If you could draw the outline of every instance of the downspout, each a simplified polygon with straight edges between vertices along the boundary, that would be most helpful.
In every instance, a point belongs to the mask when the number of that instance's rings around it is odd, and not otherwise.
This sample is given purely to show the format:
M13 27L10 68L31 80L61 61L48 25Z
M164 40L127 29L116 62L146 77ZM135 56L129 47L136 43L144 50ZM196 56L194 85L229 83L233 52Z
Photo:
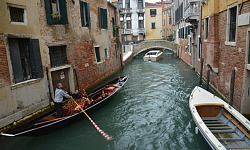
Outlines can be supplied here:
M201 59L203 59L202 54L202 4L200 0L200 7L201 11L199 12L201 12L200 21L200 43L201 47L200 45L201 53Z

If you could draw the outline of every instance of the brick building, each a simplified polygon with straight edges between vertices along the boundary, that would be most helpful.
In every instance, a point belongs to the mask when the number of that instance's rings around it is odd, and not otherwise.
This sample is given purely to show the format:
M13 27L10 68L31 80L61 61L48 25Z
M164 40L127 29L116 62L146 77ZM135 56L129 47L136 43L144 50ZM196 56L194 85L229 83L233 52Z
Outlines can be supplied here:
M121 66L121 47L120 36L118 30L112 30L118 24L119 26L118 17L119 13L115 6L105 0L98 0L94 2L90 0L81 1L70 1L58 0L53 3L49 0L45 0L43 4L39 7L40 17L42 44L45 54L46 62L49 72L49 78L51 90L51 93L53 93L58 82L63 82L65 90L74 92L77 87L74 69L76 69L79 84L79 88L88 90L96 86L119 70ZM60 14L59 19L54 16L50 14Z
M0 92L1 96L0 105L0 128L35 112L49 105L50 103L49 99L54 97L54 92L57 83L62 82L66 91L74 92L79 89L83 89L90 90L111 76L118 72L121 67L122 53L122 48L119 30L119 12L113 4L104 0L98 0L94 1L88 0L73 1L69 0L36 0L29 2L27 0L14 2L10 0L6 0L0 5L2 19L0 25L0 58L1 64ZM79 87L77 87L76 74L78 78Z
M173 24L174 40L175 43L179 44L178 53L177 55L190 65L192 65L192 60L194 56L191 52L191 47L190 49L191 44L190 35L190 24L184 20L184 7L185 9L188 5L188 1L184 0L173 1L173 16L174 20Z
M44 54L41 45L42 42L40 34L39 21L39 14L37 10L37 1L29 1L25 0L21 1L3 0L0 6L1 13L0 14L1 18L0 27L0 73L0 128L20 119L37 111L49 105L49 89L47 83L48 82L46 74Z
M224 95L226 99L229 99L231 76L232 69L235 69L235 85L233 106L244 114L250 114L249 105L250 107L250 83L249 52L250 20L250 0L245 0L241 1L237 0L228 1L224 0L203 0L199 2L200 14L198 21L196 17L196 22L189 18L195 17L193 14L185 20L192 24L192 42L196 44L192 46L192 50L196 55L194 64L196 72L200 72L202 58L204 59L203 76L210 68L210 81L213 86ZM189 5L193 5L198 2L191 1Z

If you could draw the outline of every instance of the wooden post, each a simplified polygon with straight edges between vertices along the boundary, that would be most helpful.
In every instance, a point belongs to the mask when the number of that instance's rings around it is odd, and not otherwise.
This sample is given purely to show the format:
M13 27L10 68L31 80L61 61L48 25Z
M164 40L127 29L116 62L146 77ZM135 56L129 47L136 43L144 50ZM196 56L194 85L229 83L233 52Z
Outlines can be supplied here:
M204 59L202 57L201 59L201 63L200 76L200 80L199 84L201 87L202 83L202 79L203 67L203 63Z
M207 71L207 82L206 89L208 92L209 88L210 76L210 67Z
M233 101L234 91L235 77L235 69L233 69L232 72L231 77L230 90L229 103L229 105L233 106Z
M120 54L121 67L122 71L123 69L123 65L122 54Z

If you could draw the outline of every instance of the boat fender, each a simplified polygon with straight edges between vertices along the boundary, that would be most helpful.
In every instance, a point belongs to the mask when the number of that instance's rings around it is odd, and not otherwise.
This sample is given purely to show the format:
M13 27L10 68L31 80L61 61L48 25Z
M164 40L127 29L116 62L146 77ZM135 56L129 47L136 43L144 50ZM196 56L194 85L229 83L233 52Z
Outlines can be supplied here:
M195 127L195 134L198 134L199 132L199 128L197 127Z

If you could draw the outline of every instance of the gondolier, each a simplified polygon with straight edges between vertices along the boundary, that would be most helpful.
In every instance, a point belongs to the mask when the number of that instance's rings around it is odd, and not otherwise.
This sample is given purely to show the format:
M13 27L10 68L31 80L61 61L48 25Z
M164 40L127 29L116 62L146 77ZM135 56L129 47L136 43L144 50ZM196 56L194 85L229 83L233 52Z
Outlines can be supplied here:
M70 98L72 97L66 93L68 92L66 92L62 89L63 87L63 86L60 82L59 84L58 82L57 87L55 91L55 97L54 102L57 113L57 117L59 118L63 117L63 113L62 106L63 97Z

